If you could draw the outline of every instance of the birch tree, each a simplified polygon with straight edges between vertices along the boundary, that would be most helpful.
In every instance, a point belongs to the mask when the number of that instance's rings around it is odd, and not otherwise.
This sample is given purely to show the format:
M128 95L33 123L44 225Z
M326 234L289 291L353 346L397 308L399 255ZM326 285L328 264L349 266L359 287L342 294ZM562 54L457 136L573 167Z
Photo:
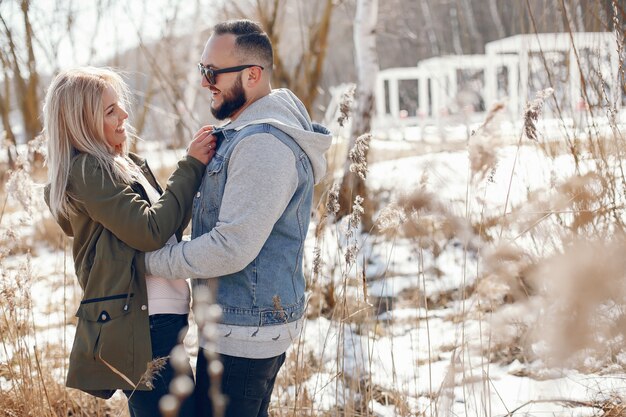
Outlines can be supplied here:
M458 18L458 12L456 4L451 4L449 12L450 12L450 23L452 35L452 39L453 49L455 53L459 55L463 54L463 49L461 40L459 19Z
M432 56L438 56L440 48L439 47L439 43L435 29L433 25L433 22L431 10L428 0L420 0L420 5L424 20L424 27L426 31L429 42L431 49Z
M356 9L353 34L355 47L355 57L357 72L356 107L353 114L350 138L348 149L354 149L357 138L371 131L372 117L374 109L374 96L378 66L378 58L376 48L376 31L378 12L378 0L358 0ZM358 195L365 198L366 204L371 200L366 198L367 194L365 179L350 170L352 162L348 157L344 165L344 172L340 194L340 208L339 216L347 214L350 210L354 198ZM371 223L371 210L366 210L363 217L363 225L367 228ZM367 146L362 160L367 160Z

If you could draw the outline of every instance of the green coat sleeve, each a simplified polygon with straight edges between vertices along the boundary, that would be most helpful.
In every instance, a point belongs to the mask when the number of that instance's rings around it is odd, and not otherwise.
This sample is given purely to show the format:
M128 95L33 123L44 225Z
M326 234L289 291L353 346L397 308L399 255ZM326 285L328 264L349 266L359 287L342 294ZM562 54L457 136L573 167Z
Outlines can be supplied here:
M167 187L157 202L151 205L146 201L128 185L112 181L96 162L87 156L80 156L72 166L70 192L91 218L113 233L117 238L135 249L146 252L155 250L164 246L167 241L179 228L183 219L187 217L192 207L194 194L199 187L205 167L201 162L192 157L186 156L178 164L177 168L168 181ZM86 158L84 170L82 160Z

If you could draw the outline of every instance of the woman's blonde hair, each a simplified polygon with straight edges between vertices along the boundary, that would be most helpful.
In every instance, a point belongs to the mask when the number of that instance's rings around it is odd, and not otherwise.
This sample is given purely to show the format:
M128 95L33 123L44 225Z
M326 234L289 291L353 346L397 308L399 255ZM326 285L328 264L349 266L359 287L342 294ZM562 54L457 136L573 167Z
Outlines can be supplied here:
M55 77L47 92L43 109L44 119L44 134L48 141L48 153L47 160L50 189L50 207L55 216L59 214L66 216L71 210L70 197L66 191L72 160L78 153L87 153L94 157L104 172L108 174L112 181L117 181L129 184L136 179L138 172L136 165L128 158L129 142L134 137L131 126L127 124L128 139L122 146L121 153L116 153L104 138L104 113L102 97L105 90L109 85L115 90L119 99L119 105L128 110L130 93L127 86L119 74L107 68L83 67L62 72Z

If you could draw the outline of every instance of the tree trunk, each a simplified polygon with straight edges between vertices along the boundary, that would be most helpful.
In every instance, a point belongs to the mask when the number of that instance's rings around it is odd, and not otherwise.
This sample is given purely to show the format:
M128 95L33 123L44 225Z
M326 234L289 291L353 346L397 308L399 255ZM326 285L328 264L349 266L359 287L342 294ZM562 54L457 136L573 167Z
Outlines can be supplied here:
M453 47L455 54L459 55L463 54L462 41L461 43L460 29L457 6L453 4L450 7L450 22L452 35Z
M438 41L436 33L433 24L433 19L428 0L421 0L420 3L422 13L424 21L424 25L427 35L431 49L432 56L440 56L440 50Z
M13 34L4 19L0 16L0 21L3 26L6 37L8 49L8 54L3 60L3 66L5 70L5 83L10 82L7 74L9 67L12 72L12 79L17 92L17 98L24 126L24 141L28 142L41 133L42 127L39 117L38 83L39 79L35 63L35 57L33 47L33 33L29 15L29 0L22 0L20 4L24 23L24 40L27 56L25 60L19 57ZM3 125L7 126L10 122L8 115L10 108L7 93L3 107ZM31 157L33 162L42 164L44 157L39 152L35 151ZM26 79L19 64L25 61L28 71L28 75ZM14 142L16 142L13 132L5 127L8 136L12 137ZM9 148L9 160L12 158Z
M274 49L274 70L272 76L272 83L279 86L285 86L290 89L300 98L308 112L312 115L315 102L319 93L319 83L322 77L327 50L332 17L336 1L330 0L324 0L323 9L319 16L312 19L307 31L303 29L304 37L302 55L296 60L297 64L291 69L287 68L281 54L280 44L281 36L281 29L280 22L289 3L284 0L256 0L256 16L270 39ZM236 16L249 17L249 14L232 1L227 7L233 8ZM300 2L297 7L302 7Z
M469 30L470 38L470 50L472 53L476 53L480 51L483 47L483 39L482 35L478 29L470 0L460 0L461 5L463 9L463 13L465 17L465 20ZM478 45L478 48L475 47Z
M595 4L596 9L597 7L597 12L596 12L599 17L598 19L594 19L592 26L589 30L593 32L609 31L610 25L608 14L606 13L606 9L607 5L611 5L609 1L605 2L599 2Z
M33 47L33 33L29 15L29 0L22 0L21 4L21 8L24 20L25 34L25 41L28 57L27 63L28 71L28 80L26 84L26 93L23 99L23 114L26 140L31 140L41 133L42 127L39 115L38 87L39 79ZM42 160L42 155L36 154L35 157L38 160Z
M319 93L319 83L321 78L328 45L328 39L334 3L334 0L326 0L322 16L316 27L314 35L309 38L309 50L311 54L312 60L305 70L306 72L305 76L307 88L305 93L302 98L303 102L310 115L312 113L313 105Z
M499 13L498 10L497 0L489 0L489 5L490 13L497 31L498 38L501 39L506 37L506 32Z
M199 87L200 83L200 80L196 66L192 64L187 72L183 99L187 104L186 109L194 109L198 95L201 90ZM205 39L204 40L202 31L198 30L194 30L192 33L189 45L187 62L195 62L197 59L198 51L203 50ZM200 27L201 7L199 0L195 0L195 11L193 20L191 23L191 27ZM193 138L188 138L189 142Z
M149 113L150 105L156 93L156 89L153 84L154 84L154 76L147 79L147 83L144 89L145 93L141 101L142 102L137 103L140 111L136 118L136 122L134 124L136 131L137 136L141 137L145 128L147 119Z
M166 26L160 41L161 45L153 51L144 41L140 31L137 31L140 49L151 68L149 86L154 86L155 92L150 91L144 102L144 106L149 104L153 94L162 95L172 114L176 116L174 123L174 134L172 139L168 142L168 146L176 148L187 144L201 123L190 106L190 100L196 97L189 94L187 89L181 89L179 84L184 84L188 87L198 90L199 84L196 66L190 66L181 71L180 64L187 60L174 55L177 47L174 42L177 38L175 31L175 25L178 20L177 15L182 3L171 0L170 4L174 9L174 16L166 21ZM201 48L200 39L201 31L194 31L194 37L190 41L189 48L185 49L190 54L187 58L195 56ZM199 26L200 13L195 12L193 20L189 23L191 27ZM139 119L141 128L147 114ZM200 3L195 2L197 12Z
M579 0L575 2L575 19L577 26L577 30L580 32L585 32L586 30L584 22L582 6L581 1L583 0Z
M378 7L378 0L358 0L357 4L354 28L354 37L357 73L356 109L353 116L350 140L348 148L352 149L355 144L356 138L371 131L371 124L374 107L374 97L376 78L378 70L378 58L376 48L376 31ZM362 226L368 231L372 225L372 201L368 198L365 181L356 174L350 171L350 161L348 157L344 165L344 174L340 194L340 206L339 217L349 213L355 197L359 195L365 199L364 206L365 212L362 218ZM367 152L364 158L367 159Z
M10 110L10 91L8 79L5 68L5 75L4 82L5 92L0 95L0 115L4 129L4 135L0 137L0 141L2 141L1 146L6 144L8 161L11 168L14 168L15 162L15 158L13 154L16 144L16 140L12 130L9 116Z
M568 25L571 32L584 32L584 25L581 14L580 4L573 4L572 8L568 0L562 0L563 12L565 16Z
M189 66L184 82L185 87L182 93L177 98L176 106L181 122L176 123L177 141L177 147L186 147L193 138L192 136L200 126L194 115L193 111L198 94L200 90L199 85L198 72L195 66ZM196 30L192 32L189 44L187 62L196 62L198 51L202 51L204 39L202 39L202 31ZM195 0L195 11L193 19L190 23L190 27L200 27L201 6L199 0ZM197 128L192 128L190 132L186 132L184 128L188 124L181 121L186 119Z
M259 21L266 32L272 44L274 51L274 69L272 75L272 81L277 85L292 86L291 76L285 67L284 63L279 53L280 35L279 15L282 14L283 2L279 0L273 0L271 7L257 0L257 13ZM242 10L234 2L228 5L236 9L236 16L244 16L247 14Z

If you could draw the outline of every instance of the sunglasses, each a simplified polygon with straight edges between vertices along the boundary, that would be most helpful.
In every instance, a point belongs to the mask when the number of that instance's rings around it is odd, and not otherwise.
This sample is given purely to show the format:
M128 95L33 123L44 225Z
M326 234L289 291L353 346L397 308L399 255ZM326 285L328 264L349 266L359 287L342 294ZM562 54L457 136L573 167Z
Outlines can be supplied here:
M223 73L228 73L239 72L245 69L252 67L258 67L264 70L264 67L256 64L244 65L237 66L219 69L214 69L207 67L203 66L202 63L198 63L198 68L200 72L205 78L210 85L216 85L216 75Z

